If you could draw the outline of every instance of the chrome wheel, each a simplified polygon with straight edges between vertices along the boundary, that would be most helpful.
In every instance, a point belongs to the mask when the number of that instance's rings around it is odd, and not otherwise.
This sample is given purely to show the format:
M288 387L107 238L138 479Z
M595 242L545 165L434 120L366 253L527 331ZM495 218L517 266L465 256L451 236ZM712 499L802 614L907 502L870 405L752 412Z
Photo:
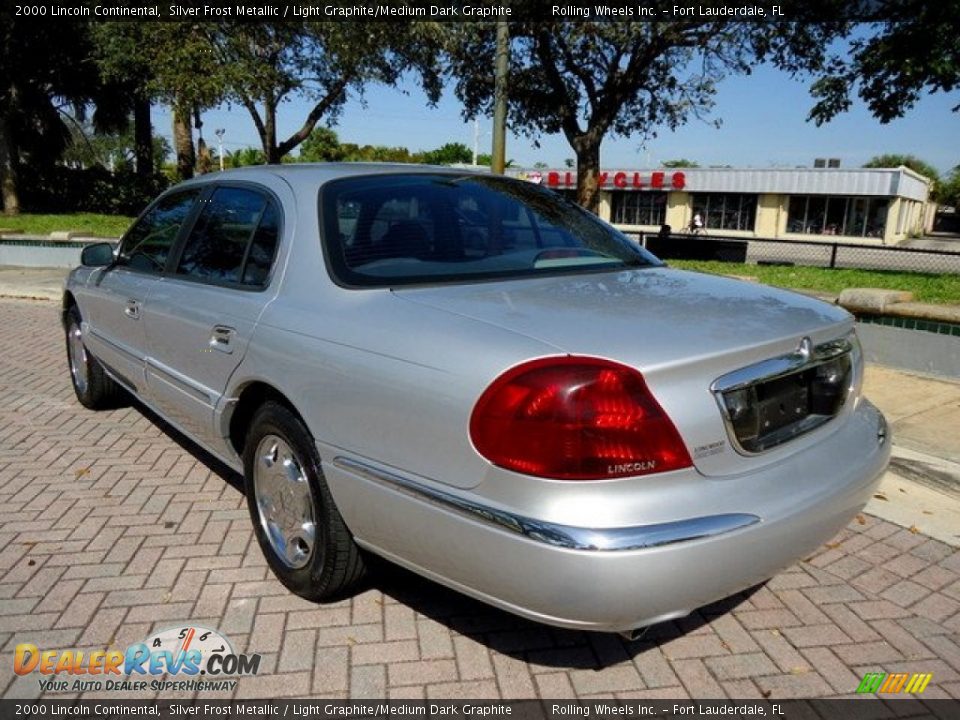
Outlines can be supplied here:
M86 392L88 384L88 360L83 341L81 328L73 322L70 326L68 333L68 350L71 374L78 393L82 394Z
M300 462L285 440L276 435L268 434L258 443L253 474L255 500L261 526L276 557L286 566L292 569L298 569L307 565L316 549L316 521L314 515L314 504L310 484Z

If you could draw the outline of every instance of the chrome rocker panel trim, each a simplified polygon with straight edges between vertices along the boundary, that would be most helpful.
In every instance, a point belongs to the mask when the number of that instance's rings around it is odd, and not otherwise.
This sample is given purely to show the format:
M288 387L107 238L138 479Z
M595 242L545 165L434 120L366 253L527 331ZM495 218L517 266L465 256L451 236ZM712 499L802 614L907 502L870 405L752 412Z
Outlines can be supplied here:
M547 545L572 550L609 552L637 550L675 544L728 533L759 523L761 519L753 514L730 513L641 526L608 528L591 528L571 526L537 520L494 508L421 484L399 475L350 458L336 456L332 463L340 469L357 474L376 483L385 484L405 493L468 517Z

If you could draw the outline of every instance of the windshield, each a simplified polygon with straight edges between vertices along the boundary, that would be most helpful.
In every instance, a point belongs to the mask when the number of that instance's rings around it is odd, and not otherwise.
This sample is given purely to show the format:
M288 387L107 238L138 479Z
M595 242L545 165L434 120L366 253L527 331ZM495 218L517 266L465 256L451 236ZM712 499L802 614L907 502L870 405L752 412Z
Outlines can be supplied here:
M443 174L390 174L341 179L324 185L321 192L321 218L328 260L337 280L347 285L380 286L502 278L658 265L660 261L599 219L553 192L527 182L491 176Z

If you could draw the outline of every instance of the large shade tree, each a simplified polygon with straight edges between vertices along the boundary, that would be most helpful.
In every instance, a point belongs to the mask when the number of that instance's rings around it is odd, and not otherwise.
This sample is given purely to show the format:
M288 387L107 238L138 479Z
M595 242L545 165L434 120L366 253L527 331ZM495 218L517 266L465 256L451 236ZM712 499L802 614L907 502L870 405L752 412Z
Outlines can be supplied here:
M749 73L755 62L769 60L791 72L821 70L823 45L846 27L839 23L783 23L775 24L721 21L620 23L598 21L510 23L511 51L508 94L509 122L514 130L536 137L542 133L562 133L577 155L578 201L594 211L598 204L598 181L601 143L607 136L652 137L661 129L674 129L693 118L709 119L717 82L729 73ZM491 113L493 99L494 29L491 24L468 24L452 28L449 35L450 70L467 117Z
M118 100L126 104L133 120L133 132L136 173L143 178L150 177L155 171L155 159L153 151L153 136L150 116L151 98L149 83L153 76L153 68L142 48L145 44L142 35L143 26L133 23L110 23L90 24L93 47L93 56L104 79L118 88Z
M419 71L429 98L439 97L440 79L436 64L436 27L428 24L276 22L248 23L236 22L205 26L207 37L224 82L226 100L244 107L250 115L258 133L266 162L276 163L306 140L320 121L334 122L350 93L362 98L366 84L376 82L393 86L407 70ZM288 136L279 138L277 118L281 105L296 97L308 100L308 111Z
M226 96L226 69L215 59L209 26L184 22L142 23L109 22L94 24L95 57L104 78L127 89L126 95L134 112L138 173L147 174L153 169L150 165L149 150L152 146L149 111L152 102L167 104L172 110L174 147L177 161L177 175L183 179L192 177L196 162L191 123L198 113L221 102Z
M940 186L939 191L939 202L943 205L950 206L960 211L960 165L956 165Z
M952 112L960 112L960 46L960 0L901 0L881 5L884 21L860 26L849 44L840 45L824 64L812 91L816 102L809 116L819 125L852 108L855 96L865 103L870 112L883 124L900 117L913 108L923 95L937 93L952 94L956 102Z

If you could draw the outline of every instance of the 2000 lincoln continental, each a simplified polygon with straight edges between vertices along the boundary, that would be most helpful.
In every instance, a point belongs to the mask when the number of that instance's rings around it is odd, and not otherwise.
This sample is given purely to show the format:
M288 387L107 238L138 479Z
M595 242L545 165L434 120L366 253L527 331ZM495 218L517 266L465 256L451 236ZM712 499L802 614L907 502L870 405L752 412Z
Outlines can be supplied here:
M603 222L545 188L506 178L426 167L333 164L251 168L206 176L169 189L138 218L117 247L90 245L66 283L63 314L70 371L79 402L90 408L108 407L127 391L243 475L255 533L273 572L293 592L316 601L344 594L362 576L366 550L513 613L564 627L626 632L681 615L767 579L829 539L864 506L889 458L884 418L861 394L863 359L848 313L810 298L765 286L671 269Z

